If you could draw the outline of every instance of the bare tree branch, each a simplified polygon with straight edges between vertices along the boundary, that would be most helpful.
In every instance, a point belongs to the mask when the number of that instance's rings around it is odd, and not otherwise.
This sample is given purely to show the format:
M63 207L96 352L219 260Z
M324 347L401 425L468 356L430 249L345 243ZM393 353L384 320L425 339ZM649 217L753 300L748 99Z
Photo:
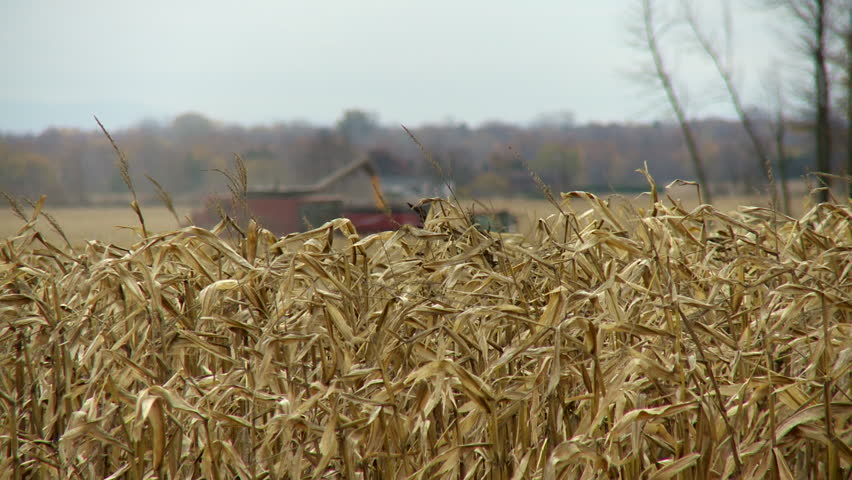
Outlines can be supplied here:
M683 2L686 20L696 40L703 51L712 62L724 84L730 100L750 141L755 152L759 170L762 170L770 185L772 202L774 209L778 206L771 159L755 127L754 122L746 110L738 89L735 83L729 61L725 63L710 38L700 27L694 8L687 2ZM730 38L730 26L726 24L726 37Z
M826 55L826 42L827 4L831 0L814 0L816 11L814 18L815 24L813 28L815 48L813 55L815 73L814 77L816 96L816 118L815 133L817 144L817 170L823 173L831 173L831 138L830 115L830 95ZM831 177L821 177L827 188L820 191L820 202L826 202L830 199Z
M644 45L652 55L656 77L664 91L675 114L685 140L699 184L703 187L707 203L712 203L712 193L704 169L702 157L693 131L685 112L683 104L674 87L672 79L664 61L658 41L659 32L655 24L653 0L641 0L643 24L642 38Z
M831 174L831 136L832 138L830 119L831 82L829 76L829 42L832 30L831 7L838 4L830 0L764 0L764 5L784 8L799 25L801 39L812 66L812 90L809 94L809 102L813 108L813 129L816 148L815 152L817 173ZM821 203L829 201L832 175L819 175L818 179L826 187L818 190L818 199Z

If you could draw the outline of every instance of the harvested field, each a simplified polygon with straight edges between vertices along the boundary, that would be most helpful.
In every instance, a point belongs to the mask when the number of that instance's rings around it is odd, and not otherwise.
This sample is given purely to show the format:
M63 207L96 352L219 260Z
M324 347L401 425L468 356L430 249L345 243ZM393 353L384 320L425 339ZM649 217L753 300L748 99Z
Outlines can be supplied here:
M821 204L792 220L758 207L727 214L705 205L690 211L652 199L642 211L625 202L613 207L588 194L576 193L594 208L574 214L570 209L537 222L528 235L499 235L472 228L463 211L446 202L435 202L423 230L408 228L361 238L343 218L309 232L276 238L253 225L237 244L197 227L152 235L124 248L93 241L75 250L43 239L44 219L36 218L0 248L0 478L285 478L410 479L635 478L840 478L852 466L852 323L852 208Z
M62 227L69 241L76 247L84 247L87 242L92 240L126 246L136 240L139 226L134 213L126 206L52 206L48 197L45 208ZM512 197L491 197L475 199L459 198L462 208L478 213L505 210L514 215L518 221L517 232L533 236L538 219L559 211L544 198ZM198 199L194 204L185 199L175 206L180 222L176 220L172 214L159 199L140 200L148 230L154 232L166 232L177 228L204 200ZM724 212L735 211L740 205L769 206L768 196L716 195L713 206ZM687 186L675 186L666 189L666 193L690 211L699 205L695 188ZM0 239L16 235L24 223L9 209L0 207ZM812 207L804 188L796 188L794 194L793 210L797 216ZM609 201L628 202L637 207L648 204L648 195L603 195ZM63 243L62 238L46 225L42 230L44 237L53 243ZM572 206L579 211L592 207L583 199L573 199ZM128 193L125 205L132 200Z
M96 240L100 242L118 245L129 245L138 239L139 225L133 212L127 207L49 207L48 199L46 210L58 223L71 243L76 248L83 248L88 241ZM142 205L148 230L156 232L170 231L180 226L167 208L161 204ZM24 224L9 208L2 208L0 212L0 238L14 237ZM43 218L40 222L43 237L52 243L60 244L65 243L60 235L47 225ZM182 218L188 215L191 209L187 206L178 206L178 211Z

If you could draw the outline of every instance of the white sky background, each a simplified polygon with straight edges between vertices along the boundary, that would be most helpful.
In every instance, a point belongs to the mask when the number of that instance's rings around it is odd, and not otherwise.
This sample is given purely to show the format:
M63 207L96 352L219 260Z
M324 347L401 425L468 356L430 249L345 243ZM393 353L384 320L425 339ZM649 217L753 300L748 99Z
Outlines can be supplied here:
M346 108L360 108L377 113L382 123L416 125L453 120L475 125L491 119L524 124L545 112L572 111L578 121L631 122L670 118L669 110L658 90L641 88L629 73L648 63L647 55L630 47L629 28L638 0L562 1L438 0L412 3L398 0L282 1L46 1L4 0L0 6L0 56L3 68L0 78L0 131L36 131L51 125L93 128L92 114L98 114L109 128L124 127L145 118L163 119L192 110L224 122L252 125L299 119L330 126ZM734 0L734 52L748 100L761 103L759 82L772 62L788 48L770 26L772 15L758 14ZM714 73L687 58L689 49L673 35L669 54L675 76L688 87L692 115L729 114L730 108L712 102ZM707 18L708 26L720 26L716 18ZM661 0L659 4L671 6L675 0Z

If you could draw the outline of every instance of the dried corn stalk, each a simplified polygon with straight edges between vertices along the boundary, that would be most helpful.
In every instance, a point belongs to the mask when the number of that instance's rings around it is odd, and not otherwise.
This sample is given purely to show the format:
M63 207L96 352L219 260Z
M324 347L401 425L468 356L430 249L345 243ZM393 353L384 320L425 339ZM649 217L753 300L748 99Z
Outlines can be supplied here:
M257 227L236 246L196 226L152 236L126 249L93 242L77 253L45 243L34 220L0 247L0 478L412 478L748 478L831 477L852 466L852 399L849 392L852 351L852 215L848 206L819 205L798 219L775 220L760 208L727 215L705 205L691 212L657 203L646 212L616 210L590 194L575 194L592 201L593 211L542 218L529 238L480 232L451 203L435 201L423 229L407 228L361 238L346 219L279 239Z

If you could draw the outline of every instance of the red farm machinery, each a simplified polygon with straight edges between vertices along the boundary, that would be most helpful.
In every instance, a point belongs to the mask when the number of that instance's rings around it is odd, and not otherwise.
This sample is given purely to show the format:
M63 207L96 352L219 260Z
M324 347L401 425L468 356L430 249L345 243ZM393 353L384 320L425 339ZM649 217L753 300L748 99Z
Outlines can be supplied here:
M219 221L224 213L241 222L247 215L253 217L265 228L277 235L282 235L315 227L335 218L344 217L349 218L359 233L371 233L396 229L405 224L422 226L421 213L406 206L391 206L387 204L382 193L379 175L367 156L341 167L315 184L264 189L252 189L246 192L244 206L241 199L222 196L209 196L203 209L190 214L194 223L208 227ZM335 192L335 187L343 180L358 172L366 173L372 186L373 194L373 204L360 205Z

